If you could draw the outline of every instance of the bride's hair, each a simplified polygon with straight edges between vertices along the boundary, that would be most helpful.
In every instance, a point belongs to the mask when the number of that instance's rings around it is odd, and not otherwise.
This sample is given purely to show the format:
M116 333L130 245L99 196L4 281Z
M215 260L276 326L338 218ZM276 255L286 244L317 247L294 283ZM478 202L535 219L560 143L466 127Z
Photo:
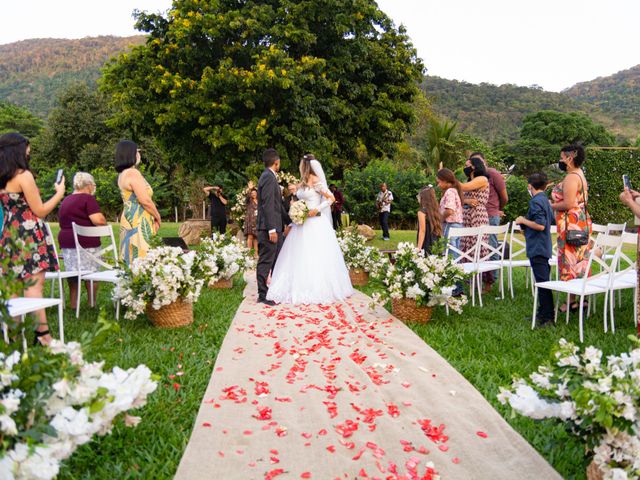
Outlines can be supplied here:
M311 161L316 159L313 154L305 154L302 158L300 162L299 168L301 179L302 185L309 187L308 183L310 175L314 173L311 165Z

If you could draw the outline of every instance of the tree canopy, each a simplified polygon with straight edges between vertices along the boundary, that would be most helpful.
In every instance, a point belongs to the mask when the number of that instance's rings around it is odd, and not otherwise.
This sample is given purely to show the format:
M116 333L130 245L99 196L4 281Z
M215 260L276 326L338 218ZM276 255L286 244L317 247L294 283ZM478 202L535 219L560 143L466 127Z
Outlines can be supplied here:
M586 115L574 112L570 113L551 111L542 111L528 115L524 119L520 134L522 140L537 141L542 141L552 145L559 145L579 142L584 145L610 146L615 144L615 137L602 126L595 123Z
M121 55L106 68L102 85L111 95L118 114L115 120L141 134L152 134L172 158L181 160L194 169L224 168L240 171L257 158L266 146L278 148L284 160L297 158L306 151L312 151L336 166L362 158L391 155L414 119L412 104L424 69L403 27L396 27L373 0L340 1L336 0L273 0L262 2L175 0L167 15L136 12L138 29L149 34L147 43Z
M26 109L8 102L0 102L0 134L16 131L29 138L33 138L40 132L43 127L43 121L31 113Z

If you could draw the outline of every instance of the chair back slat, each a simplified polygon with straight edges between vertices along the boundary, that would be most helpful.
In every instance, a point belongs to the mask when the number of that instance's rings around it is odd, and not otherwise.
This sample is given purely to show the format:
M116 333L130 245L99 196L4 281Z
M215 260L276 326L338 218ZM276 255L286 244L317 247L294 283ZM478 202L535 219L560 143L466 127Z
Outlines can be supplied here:
M504 252L507 239L507 234L509 230L509 224L498 226L484 226L482 230L482 234L480 237L480 243L478 261L481 262L492 260L491 257L496 256L498 257L497 261L502 261L504 256ZM490 244L488 235L503 235L503 239L499 241L496 247ZM483 247L488 252L484 255L481 254Z
M609 235L605 233L599 233L596 238L594 248L592 248L586 272L591 272L594 265L600 266L600 272L589 277L583 284L583 291L585 290L588 283L606 275L611 280L615 272L622 246L622 236ZM598 253L608 248L616 250L610 259Z
M83 254L89 258L94 262L105 269L112 270L117 267L118 261L118 253L111 225L89 227L85 226L81 226L73 222L72 226L77 256L78 265L81 265L81 255ZM101 247L98 252L92 252L80 245L79 237L100 238L109 238L110 244L105 247ZM104 253L112 252L114 264L106 263L102 257Z
M518 234L522 234L523 232L520 226L514 222L512 222L511 234L509 239L510 253L510 259L514 260L520 256L526 256L526 243L524 239L521 240L518 236Z
M479 237L481 237L483 231L483 227L454 227L449 229L449 238L454 238L475 237L476 239L471 248L464 250L455 246L448 242L444 255L447 256L452 253L456 254L458 258L453 258L453 263L459 263L466 262L473 263L477 262L478 255L479 253L480 241Z

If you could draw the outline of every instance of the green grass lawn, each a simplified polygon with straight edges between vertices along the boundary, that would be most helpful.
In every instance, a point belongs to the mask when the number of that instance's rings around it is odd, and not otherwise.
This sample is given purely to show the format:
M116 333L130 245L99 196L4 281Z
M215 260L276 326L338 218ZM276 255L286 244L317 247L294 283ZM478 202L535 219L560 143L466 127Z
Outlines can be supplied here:
M144 319L133 322L121 320L121 332L107 344L106 359L109 364L128 368L144 362L161 377L160 385L145 408L135 413L142 416L143 422L134 430L118 426L111 435L94 441L78 450L64 465L59 478L78 479L145 478L172 478L185 448L221 342L241 300L242 285L230 290L206 290L194 308L195 322L192 327L176 330L153 329ZM548 358L551 349L561 337L578 342L577 316L573 314L567 326L563 319L554 327L532 332L525 317L532 314L532 294L524 287L524 271L516 270L516 299L497 300L497 289L484 297L484 308L467 306L463 314L446 316L443 309L436 309L432 321L425 325L412 325L412 329L466 377L509 422L520 433L566 478L584 479L583 451L581 445L550 421L537 422L515 415L496 401L499 386L510 384L513 374L527 375ZM601 299L598 313L585 321L585 345L596 345L607 353L620 353L628 348L627 334L635 333L631 292L624 292L622 309L616 309L616 334L603 334ZM69 309L65 314L66 339L73 340L93 327L97 314L83 303L79 320ZM399 241L415 241L415 231L392 231L390 242L374 239L375 246L392 250ZM100 291L99 303L110 315L114 310L108 298L109 286ZM176 236L178 224L164 224L161 231L163 236ZM49 314L52 328L57 328L55 315ZM368 286L362 290L370 294L374 287Z

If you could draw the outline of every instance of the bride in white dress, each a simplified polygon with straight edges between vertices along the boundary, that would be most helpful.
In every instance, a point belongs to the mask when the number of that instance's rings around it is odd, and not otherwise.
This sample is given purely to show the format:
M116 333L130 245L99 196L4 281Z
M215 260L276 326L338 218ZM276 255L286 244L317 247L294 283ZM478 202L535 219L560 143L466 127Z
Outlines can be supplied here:
M335 199L329 190L321 164L313 155L309 154L304 156L300 164L300 170L302 182L296 194L299 200L304 200L310 210L309 216L301 226L293 224L285 240L273 269L271 281L266 299L285 304L327 304L343 301L354 293L346 266L333 228L330 207Z

